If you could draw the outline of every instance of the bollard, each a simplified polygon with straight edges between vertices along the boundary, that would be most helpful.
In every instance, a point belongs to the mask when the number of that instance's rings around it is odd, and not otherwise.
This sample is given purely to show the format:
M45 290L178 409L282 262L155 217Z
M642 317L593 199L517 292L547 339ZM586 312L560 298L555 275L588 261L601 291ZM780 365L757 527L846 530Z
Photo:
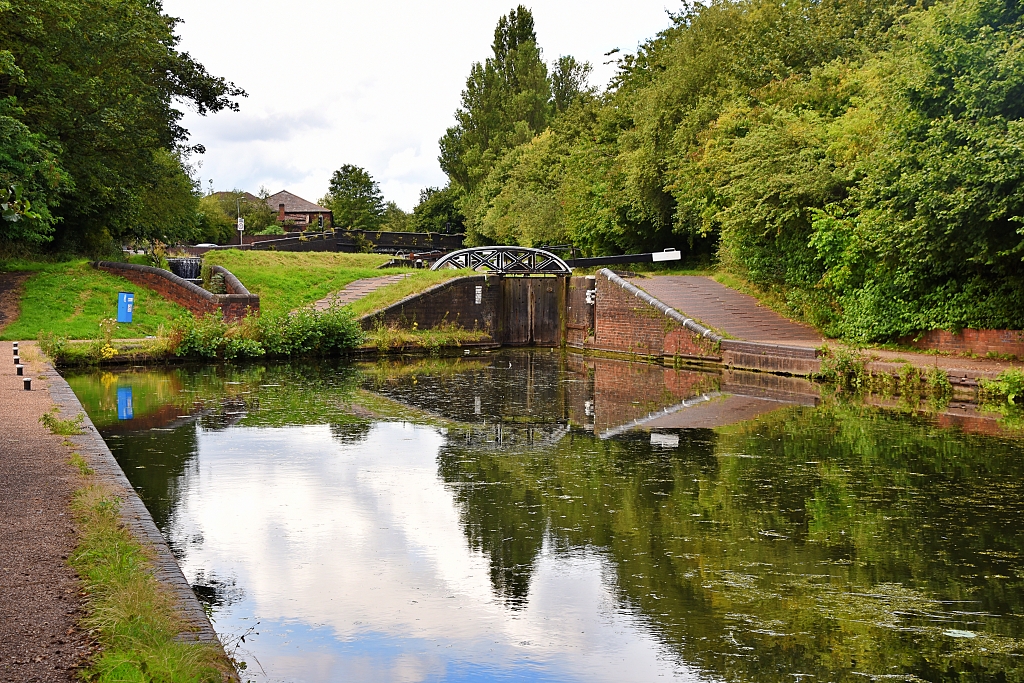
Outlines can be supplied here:
M20 364L20 358L17 354L13 358L15 366L16 365Z
M13 355L17 356L19 354L19 350L17 345L15 344L13 347Z
M21 376L23 376L24 365L20 364L16 365L16 375Z
M24 390L29 391L31 390L31 378L27 377L25 377L23 381L24 383Z

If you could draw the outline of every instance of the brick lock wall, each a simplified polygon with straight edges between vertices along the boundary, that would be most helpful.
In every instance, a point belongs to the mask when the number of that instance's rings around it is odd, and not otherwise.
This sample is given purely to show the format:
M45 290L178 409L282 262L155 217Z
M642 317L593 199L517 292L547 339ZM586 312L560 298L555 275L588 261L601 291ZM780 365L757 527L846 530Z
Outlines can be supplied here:
M113 262L98 262L93 265L99 269L119 276L155 291L165 298L185 307L195 315L200 316L222 310L225 320L234 320L243 317L251 310L259 311L259 296L248 294L215 295L193 286L169 272L146 266ZM237 280L232 276L224 280Z
M654 308L607 279L599 275L597 279L597 301L595 315L595 338L592 347L599 350L662 356L680 356L698 358L719 358L713 343L692 332Z
M572 353L567 360L567 367L585 381L572 383L568 387L577 389L568 394L569 419L575 424L593 424L595 432L599 433L645 417L653 412L716 389L720 378L704 373L667 368L663 366L612 359L576 356ZM593 401L594 417L586 416L586 401Z
M901 342L920 349L929 349L961 354L974 354L983 356L989 353L1015 356L1020 359L1024 359L1024 331L1010 330L987 330L965 329L955 334L945 330L934 330L924 333L917 341L912 337L902 338Z
M501 278L491 278L491 282L484 276L471 276L453 280L397 303L374 315L362 319L363 329L371 329L382 321L385 326L396 326L402 328L411 328L415 322L419 329L429 329L444 324L454 324L469 330L484 330L493 338L498 329L502 303ZM474 303L477 286L482 287L482 299L480 304Z
M588 333L592 332L594 323L593 319L594 307L586 302L586 291L591 287L594 280L584 277L569 277L565 313L565 343L571 347L582 347L588 340Z

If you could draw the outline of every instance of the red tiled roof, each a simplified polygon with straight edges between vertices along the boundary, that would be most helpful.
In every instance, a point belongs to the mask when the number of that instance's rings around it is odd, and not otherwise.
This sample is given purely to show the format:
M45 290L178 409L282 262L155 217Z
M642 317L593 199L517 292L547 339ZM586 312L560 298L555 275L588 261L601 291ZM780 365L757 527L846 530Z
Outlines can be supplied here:
M280 204L284 204L286 213L330 213L330 210L299 197L287 191L282 191L268 197L266 201L273 211L277 211Z

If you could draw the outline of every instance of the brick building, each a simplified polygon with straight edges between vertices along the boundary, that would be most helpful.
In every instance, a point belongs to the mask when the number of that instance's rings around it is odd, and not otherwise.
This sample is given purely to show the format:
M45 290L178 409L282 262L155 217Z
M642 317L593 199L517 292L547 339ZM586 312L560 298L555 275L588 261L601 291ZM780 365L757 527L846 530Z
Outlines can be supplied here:
M294 230L302 230L308 228L316 229L319 224L319 218L323 216L323 228L331 228L333 221L332 211L286 191L281 191L268 197L266 202L275 213L277 222L294 221Z

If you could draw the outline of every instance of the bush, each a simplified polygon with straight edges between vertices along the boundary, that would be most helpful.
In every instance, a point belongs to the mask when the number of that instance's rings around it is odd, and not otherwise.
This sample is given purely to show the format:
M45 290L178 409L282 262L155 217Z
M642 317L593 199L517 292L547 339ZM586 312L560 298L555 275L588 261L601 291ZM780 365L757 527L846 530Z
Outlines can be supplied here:
M333 308L323 311L305 308L289 314L251 314L239 321L229 324L224 322L220 313L197 318L190 315L178 319L170 334L170 349L177 357L218 358L232 359L241 358L319 356L339 355L356 347L363 341L363 331L348 308Z

